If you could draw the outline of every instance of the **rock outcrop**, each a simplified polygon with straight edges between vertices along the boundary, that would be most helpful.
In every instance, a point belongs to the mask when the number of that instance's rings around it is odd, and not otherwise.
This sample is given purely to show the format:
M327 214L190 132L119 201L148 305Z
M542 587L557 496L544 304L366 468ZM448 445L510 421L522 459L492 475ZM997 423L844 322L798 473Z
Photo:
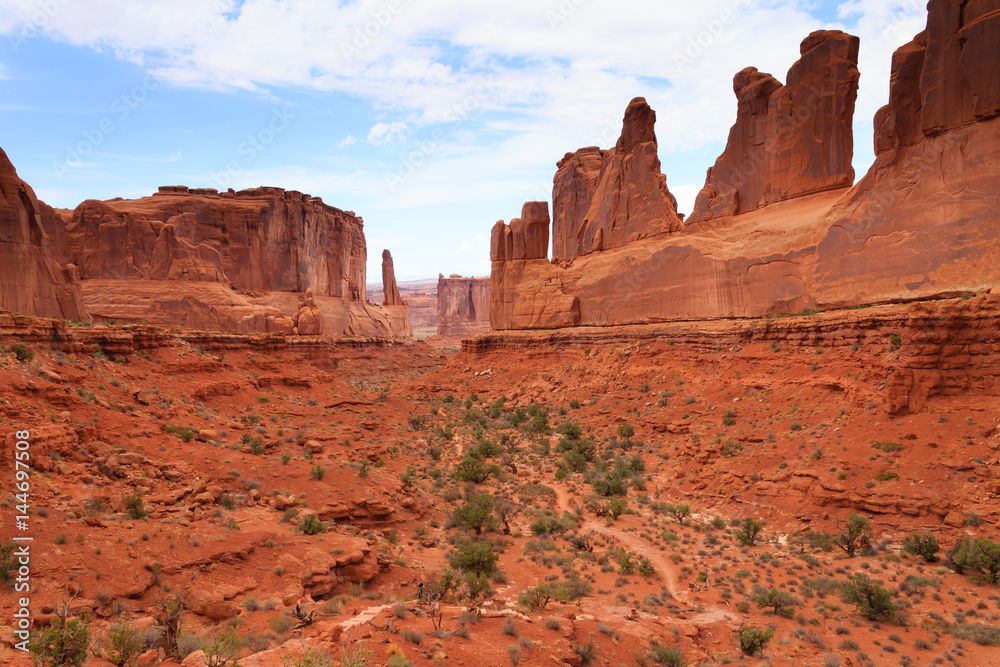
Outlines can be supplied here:
M447 278L439 274L437 293L437 320L438 334L444 336L460 335L465 336L477 334L489 330L490 277L470 278L454 275Z
M851 186L854 180L852 122L860 75L857 67L859 39L839 31L817 31L808 36L800 46L800 59L789 69L785 86L770 75L749 66L734 77L734 91L738 100L737 119L730 131L726 149L708 172L705 186L698 195L690 221L696 222L748 212L772 203L811 193Z
M11 293L0 304L13 310L27 311L14 295L21 281L39 282L34 313L80 319L85 311L94 318L232 331L290 333L294 330L332 334L409 335L405 304L394 304L381 308L366 304L364 295L367 253L362 219L300 192L267 187L235 192L167 185L152 196L134 200L86 201L73 211L54 211L36 200L28 187L11 182L12 201L22 203L7 219L21 221L17 238L33 238L38 250L32 266L25 265L25 250L3 249L4 266L20 267L18 279L3 284ZM307 291L312 305L300 312L300 296ZM71 305L74 292L80 305ZM51 259L38 259L51 252Z
M711 171L690 224L678 233L636 239L590 254L569 242L565 231L553 232L554 261L512 254L514 230L499 223L494 229L492 254L491 323L493 330L592 326L721 318L752 318L820 309L933 298L980 291L1000 284L1000 123L1000 0L931 0L927 29L894 55L889 105L875 116L877 160L862 180L852 187L850 128L857 81L857 39L837 32L814 33L803 42L801 60L791 69L786 86L750 68L736 76L740 110L726 150ZM594 181L599 151L587 149L561 161L553 190L562 231L581 210ZM722 178L753 165L727 189ZM631 176L646 181L659 175L650 165L646 176ZM796 109L810 110L797 125Z
M14 167L4 151L0 148L0 308L31 316L49 316L80 320L88 319L83 301L79 273L76 267L68 263L61 263L54 258L50 249L51 239L46 228L56 217L54 210L38 200L32 188L19 178Z
M620 247L634 240L678 231L681 226L676 201L667 188L665 176L661 173L654 127L656 115L643 98L635 98L625 111L622 133L615 147L606 151L590 146L568 154L559 162L553 190L553 258L557 260L571 260L575 257L606 249Z
M400 306L405 304L402 298L395 278L393 261L390 251L387 249L382 252L382 272L383 290L384 296L383 301L383 305L388 306Z

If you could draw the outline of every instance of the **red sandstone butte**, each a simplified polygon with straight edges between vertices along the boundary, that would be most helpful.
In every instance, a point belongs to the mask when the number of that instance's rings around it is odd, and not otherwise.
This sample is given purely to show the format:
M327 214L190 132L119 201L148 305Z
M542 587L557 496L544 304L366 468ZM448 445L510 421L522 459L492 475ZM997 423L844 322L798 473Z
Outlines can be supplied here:
M839 31L817 31L808 36L800 45L800 59L790 68L784 85L770 75L749 66L735 76L733 85L737 100L737 119L730 131L726 148L708 172L705 186L698 195L690 221L695 222L751 211L766 205L806 194L850 186L854 182L852 122L860 75L857 66L860 39Z
M382 269L383 291L384 294L383 305L388 306L396 306L405 305L399 290L394 273L394 267L392 257L389 249L384 249L382 255Z
M604 152L592 146L567 155L559 162L553 189L553 259L570 260L579 255L622 246L634 240L678 231L682 227L676 201L667 188L665 176L661 172L654 129L656 115L643 98L635 98L628 106L624 116L622 133L614 148Z
M79 273L74 265L57 261L50 249L51 239L45 224L56 217L54 210L38 200L32 188L19 178L14 167L4 151L0 148L0 307L25 315L39 315L81 320L87 319L86 309L83 303Z
M437 290L437 320L438 334L442 336L469 336L489 330L490 277L471 278L453 275L447 278L439 274Z
M584 254L565 230L579 230L588 222L579 216L595 178L596 160L605 156L591 148L562 160L554 185L558 230L553 232L553 263L542 257L518 260L503 250L508 230L501 224L494 228L491 316L492 329L528 329L790 314L809 308L835 308L950 296L993 288L1000 283L1000 43L1000 1L930 1L927 29L893 55L890 102L875 117L877 159L865 176L852 187L850 126L857 81L855 38L836 32L815 33L803 42L802 57L791 70L785 86L750 68L737 75L738 117L726 149L710 173L690 223L681 232L631 240L624 245ZM723 183L722 176L748 163L747 178ZM658 165L632 178L646 182L660 177ZM800 124L794 122L797 108L813 109Z
M86 310L94 318L242 332L292 333L300 316L301 295L311 289L309 324L301 329L329 334L410 335L405 305L371 306L365 302L366 248L362 219L307 194L270 187L220 193L213 189L190 189L184 186L164 186L154 195L135 200L85 201L73 211L51 211L28 193L11 203L35 202L34 224L55 261L25 268L19 279L57 286L52 274L56 263L79 269L83 304L75 309L44 301L34 312L50 316L77 317ZM1 307L16 309L23 305L13 291L0 302ZM3 256L17 257L17 250L5 251Z

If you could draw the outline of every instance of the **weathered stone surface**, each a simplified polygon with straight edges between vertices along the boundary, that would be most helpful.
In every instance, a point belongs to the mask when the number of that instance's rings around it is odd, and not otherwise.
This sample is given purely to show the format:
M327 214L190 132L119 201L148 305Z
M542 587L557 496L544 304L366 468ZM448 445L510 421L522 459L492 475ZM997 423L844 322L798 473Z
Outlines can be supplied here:
M5 152L0 148L0 308L27 315L55 317L82 320L88 318L82 297L79 272L70 262L60 262L53 254L50 247L52 240L46 228L56 224L57 215L54 210L38 200L32 188L20 179Z
M298 321L297 295L311 288L315 301L302 326L306 331L330 334L409 335L404 304L383 308L366 303L364 295L367 252L361 217L324 204L319 198L278 188L262 188L219 194L216 190L166 186L154 195L135 200L85 201L74 212L55 211L38 201L3 155L0 164L4 209L0 231L0 271L10 271L0 275L0 306L16 311L77 319L94 318L232 331L291 334Z
M394 267L391 252L387 249L382 252L382 275L384 298L383 305L389 306L394 305L404 305L394 274Z
M604 151L591 147L567 155L559 162L553 190L553 259L570 260L579 255L622 246L634 240L679 231L682 219L677 213L676 201L667 188L665 176L661 173L654 128L656 116L643 97L632 100L625 112L622 133L614 148Z
M497 330L609 325L709 318L756 317L826 308L948 296L987 289L1000 283L1000 110L983 103L1000 92L996 53L1000 53L1000 31L994 29L1000 2L935 2L930 5L928 29L895 54L890 103L876 118L878 158L864 178L852 188L838 187L850 183L850 109L856 84L856 40L842 33L815 33L803 43L803 56L790 73L786 87L752 69L737 76L742 111L719 164L728 164L741 152L765 151L760 172L731 191L700 198L701 224L693 224L682 233L642 239L569 261L517 260L502 251L508 228L495 226L491 296L491 326ZM801 104L819 110L801 127L810 129L800 139L784 141L768 125L773 113L794 115ZM955 112L938 100L938 89L953 89L953 78L977 93L969 97L955 87ZM900 397L919 390L919 381L899 378ZM574 178L564 173L556 179L585 181L586 167L577 163ZM937 52L943 49L952 53L950 60Z
M470 278L453 275L447 278L439 274L437 293L437 323L439 335L472 335L489 329L490 277Z
M850 186L854 182L852 121L860 74L857 68L859 39L839 31L817 31L808 36L800 46L801 58L789 69L786 85L750 66L734 76L734 89L738 102L736 123L731 128L726 148L708 172L705 186L699 194L690 221L697 222L754 210L772 203L810 193Z
M997 49L1000 42L1000 3L995 0L930 0L927 28L893 54L889 104L876 115L876 150L878 154L890 149L914 145L926 137L934 136L955 128L1000 115L1000 71L997 67Z

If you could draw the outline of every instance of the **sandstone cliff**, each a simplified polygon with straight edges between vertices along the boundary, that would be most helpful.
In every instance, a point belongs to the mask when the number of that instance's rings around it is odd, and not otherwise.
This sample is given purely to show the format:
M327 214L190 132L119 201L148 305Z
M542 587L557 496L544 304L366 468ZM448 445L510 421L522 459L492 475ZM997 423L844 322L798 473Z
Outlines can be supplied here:
M726 149L709 176L691 224L678 233L628 241L623 245L580 256L554 231L552 263L538 253L518 257L507 252L514 230L499 224L493 229L491 317L492 329L522 329L788 314L811 308L840 307L938 297L978 291L1000 284L1000 87L996 55L1000 52L1000 1L931 0L927 30L894 54L890 104L876 115L877 160L864 178L852 188L850 128L856 79L857 40L841 33L816 32L803 42L802 57L792 69L785 87L750 68L737 75L738 117ZM580 216L601 152L592 149L569 156L560 162L554 185L555 216L564 229L585 223ZM774 113L794 113L800 103L816 110L805 123L783 133ZM748 164L755 167L736 183L732 197L714 189L725 172ZM650 165L647 179L660 173ZM579 186L567 191L567 181Z
M85 201L73 211L55 211L36 200L28 187L11 182L10 222L21 220L17 239L27 239L30 228L37 258L19 261L18 279L3 283L11 292L0 305L13 310L27 310L17 297L19 281L41 285L34 313L80 319L85 311L95 318L246 332L388 335L410 335L405 305L395 304L381 308L367 305L364 296L367 252L362 219L300 192L271 188L224 192L167 185L151 196L135 200ZM23 257L24 249L3 249L4 266L16 266L5 259ZM71 297L74 291L81 303L74 308ZM38 259L50 251L52 259ZM307 326L297 326L304 315Z
M393 261L390 251L387 249L382 252L382 262L383 300L383 305L388 306L393 306L404 305L395 277Z
M737 99L737 119L730 132L726 148L708 173L705 186L698 195L690 220L694 222L751 211L771 203L815 192L851 186L854 182L852 121L860 74L857 68L859 39L839 31L818 31L805 38L800 47L801 58L790 68L784 86L770 75L749 66L734 77L734 89Z
M438 334L443 336L456 335L467 336L489 331L490 277L470 278L453 275L447 278L439 274L437 293L437 318Z
M559 162L553 192L553 258L570 260L579 255L622 246L634 240L677 231L682 227L676 201L667 188L665 176L661 173L654 127L656 115L643 98L635 98L626 109L621 136L613 149L603 152L593 146L568 154Z
M50 247L51 239L46 229L46 222L56 218L54 210L38 200L32 188L20 179L5 152L0 148L0 308L27 315L55 316L70 319L82 320L88 317L83 303L79 274L75 266L57 261L53 256Z

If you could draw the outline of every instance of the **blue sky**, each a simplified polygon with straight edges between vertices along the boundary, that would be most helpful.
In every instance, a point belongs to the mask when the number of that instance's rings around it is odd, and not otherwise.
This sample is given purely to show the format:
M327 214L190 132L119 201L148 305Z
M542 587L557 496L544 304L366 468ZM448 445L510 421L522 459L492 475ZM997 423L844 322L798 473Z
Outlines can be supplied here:
M799 1L795 0L704 0L698 3L651 0L360 0L339 3L316 0L181 0L137 3L126 0L0 0L0 143L24 178L49 205L71 208L88 198L141 197L164 185L243 188L270 185L307 192L364 217L369 249L369 281L378 281L381 249L392 250L398 278L489 274L489 230L496 220L516 217L525 200L550 199L555 163L567 152L589 145L613 146L629 99L643 95L657 111L661 161L671 190L687 213L735 118L732 75L750 64L783 80L803 38L814 29L841 28L862 38L861 85L855 120L855 165L860 178L873 159L871 117L887 99L890 53L925 26L925 4L914 0Z

